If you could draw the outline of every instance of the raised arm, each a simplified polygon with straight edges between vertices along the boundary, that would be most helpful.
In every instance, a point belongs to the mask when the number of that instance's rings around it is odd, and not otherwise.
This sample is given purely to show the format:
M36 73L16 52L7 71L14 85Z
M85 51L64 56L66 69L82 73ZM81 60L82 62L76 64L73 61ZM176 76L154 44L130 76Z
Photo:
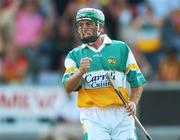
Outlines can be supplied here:
M72 76L68 78L64 87L67 93L69 93L73 91L77 90L80 85L81 80L83 75L87 70L90 66L90 62L92 61L91 59L86 57L86 58L81 59L80 66L80 67L77 71L77 72L72 75Z

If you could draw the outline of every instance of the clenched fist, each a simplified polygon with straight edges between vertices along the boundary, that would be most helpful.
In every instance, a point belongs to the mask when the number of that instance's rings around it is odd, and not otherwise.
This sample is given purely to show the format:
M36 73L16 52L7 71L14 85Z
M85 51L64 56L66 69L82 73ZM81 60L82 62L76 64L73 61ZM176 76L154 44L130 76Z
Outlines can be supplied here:
M90 69L90 62L93 60L91 58L85 57L86 58L82 58L80 62L80 66L79 70L81 74L84 74L88 69L89 67Z

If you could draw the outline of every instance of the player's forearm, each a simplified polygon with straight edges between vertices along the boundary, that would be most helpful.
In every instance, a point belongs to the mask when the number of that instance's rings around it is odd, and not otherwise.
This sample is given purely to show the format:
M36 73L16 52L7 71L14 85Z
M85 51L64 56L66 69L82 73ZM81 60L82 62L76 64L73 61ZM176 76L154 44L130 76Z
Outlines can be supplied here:
M64 89L65 87L66 92L69 93L76 90L79 86L80 84L80 80L81 82L82 76L83 74L79 71L73 75L69 78L67 80Z
M137 105L141 97L143 90L143 86L141 86L137 88L132 88L131 91L130 101L134 102L136 105Z

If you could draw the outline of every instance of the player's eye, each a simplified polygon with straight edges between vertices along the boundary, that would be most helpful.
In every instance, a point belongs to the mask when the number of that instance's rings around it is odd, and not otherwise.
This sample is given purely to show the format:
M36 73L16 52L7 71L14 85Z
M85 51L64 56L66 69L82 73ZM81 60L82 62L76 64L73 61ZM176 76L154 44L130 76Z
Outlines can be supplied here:
M80 22L78 23L77 24L78 29L79 28L83 28L84 24Z
M79 29L86 28L90 28L94 26L93 22L88 21L86 22L81 22L77 23L78 30Z

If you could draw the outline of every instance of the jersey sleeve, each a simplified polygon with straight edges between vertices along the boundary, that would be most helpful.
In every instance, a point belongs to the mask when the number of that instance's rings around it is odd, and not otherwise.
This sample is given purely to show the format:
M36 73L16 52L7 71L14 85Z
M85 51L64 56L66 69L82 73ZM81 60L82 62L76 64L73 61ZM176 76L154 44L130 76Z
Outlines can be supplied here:
M129 83L131 87L131 88L135 88L140 86L144 84L145 82L146 84L146 81L138 65L137 64L136 60L135 60L134 56L129 47L128 48L129 51L128 52L126 66L125 74L127 75L127 80Z
M68 78L72 76L78 69L77 65L74 59L73 60L73 56L69 53L66 57L64 62L65 70L64 74L62 78L62 82L64 86L65 85Z

